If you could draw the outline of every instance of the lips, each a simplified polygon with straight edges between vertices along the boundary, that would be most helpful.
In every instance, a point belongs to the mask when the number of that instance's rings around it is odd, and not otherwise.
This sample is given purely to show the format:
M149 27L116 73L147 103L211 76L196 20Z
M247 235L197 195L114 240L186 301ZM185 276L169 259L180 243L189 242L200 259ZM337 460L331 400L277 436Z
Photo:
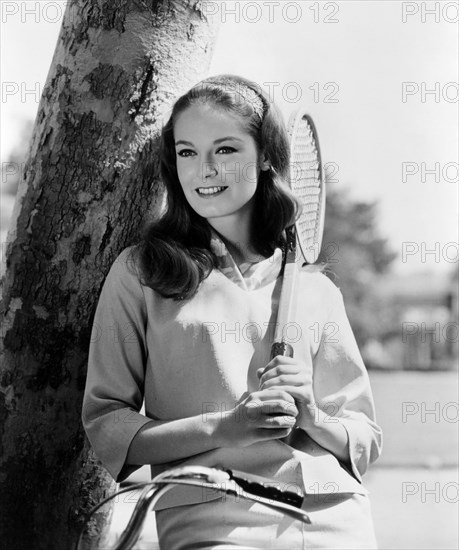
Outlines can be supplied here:
M220 193L226 189L227 189L227 186L214 186L212 187L200 187L196 189L196 191L199 195L204 196L212 196Z

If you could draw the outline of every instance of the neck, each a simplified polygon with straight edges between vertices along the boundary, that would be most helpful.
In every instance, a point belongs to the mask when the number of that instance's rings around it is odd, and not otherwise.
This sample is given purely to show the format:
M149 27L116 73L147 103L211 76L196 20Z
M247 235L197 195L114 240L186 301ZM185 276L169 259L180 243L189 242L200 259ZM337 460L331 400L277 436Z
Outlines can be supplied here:
M256 252L251 242L249 225L246 220L238 220L237 224L233 223L226 217L209 219L209 223L219 235L237 264L248 262L255 262L260 261L265 258Z

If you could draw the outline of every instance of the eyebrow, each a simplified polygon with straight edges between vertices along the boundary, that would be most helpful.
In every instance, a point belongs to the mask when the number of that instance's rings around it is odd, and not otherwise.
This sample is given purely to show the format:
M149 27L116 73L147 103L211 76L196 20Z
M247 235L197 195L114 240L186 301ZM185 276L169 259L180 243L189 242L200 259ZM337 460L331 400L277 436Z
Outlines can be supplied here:
M227 137L220 138L216 140L212 143L217 144L218 144L225 141L234 141L243 142L243 140L233 136L225 136ZM182 140L180 140L175 143L176 146L181 144L186 145L193 146L193 143L188 141Z

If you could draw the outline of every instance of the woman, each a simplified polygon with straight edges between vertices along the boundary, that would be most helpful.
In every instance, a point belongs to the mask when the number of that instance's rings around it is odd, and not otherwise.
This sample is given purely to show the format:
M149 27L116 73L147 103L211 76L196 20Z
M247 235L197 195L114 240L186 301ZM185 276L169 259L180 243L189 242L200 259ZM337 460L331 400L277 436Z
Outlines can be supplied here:
M376 548L367 493L361 484L361 476L381 452L381 430L375 422L373 400L367 375L346 315L340 291L319 270L304 269L300 272L294 358L278 357L269 361L282 279L284 231L296 217L298 204L287 188L289 151L287 131L277 108L254 83L229 74L206 79L177 100L161 137L161 174L167 190L167 207L161 219L146 228L141 242L123 251L113 265L104 284L94 319L102 335L91 344L82 420L93 449L118 483L142 465L150 464L153 475L178 464L230 468L264 476L306 492L304 506L311 518L309 526L266 508L236 499L223 498L217 493L177 488L161 499L156 514L160 545L167 550L188 548ZM138 413L145 398L145 415Z

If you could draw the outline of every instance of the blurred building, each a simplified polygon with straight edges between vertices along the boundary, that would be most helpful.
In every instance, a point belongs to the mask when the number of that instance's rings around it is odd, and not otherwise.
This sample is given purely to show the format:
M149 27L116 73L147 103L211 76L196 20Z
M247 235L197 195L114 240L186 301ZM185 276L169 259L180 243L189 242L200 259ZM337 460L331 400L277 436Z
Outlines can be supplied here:
M453 272L445 276L426 272L405 277L392 277L383 282L383 292L387 306L393 311L391 326L382 333L378 339L372 339L361 352L369 368L416 370L448 370L457 369L459 360L459 297L458 270Z

